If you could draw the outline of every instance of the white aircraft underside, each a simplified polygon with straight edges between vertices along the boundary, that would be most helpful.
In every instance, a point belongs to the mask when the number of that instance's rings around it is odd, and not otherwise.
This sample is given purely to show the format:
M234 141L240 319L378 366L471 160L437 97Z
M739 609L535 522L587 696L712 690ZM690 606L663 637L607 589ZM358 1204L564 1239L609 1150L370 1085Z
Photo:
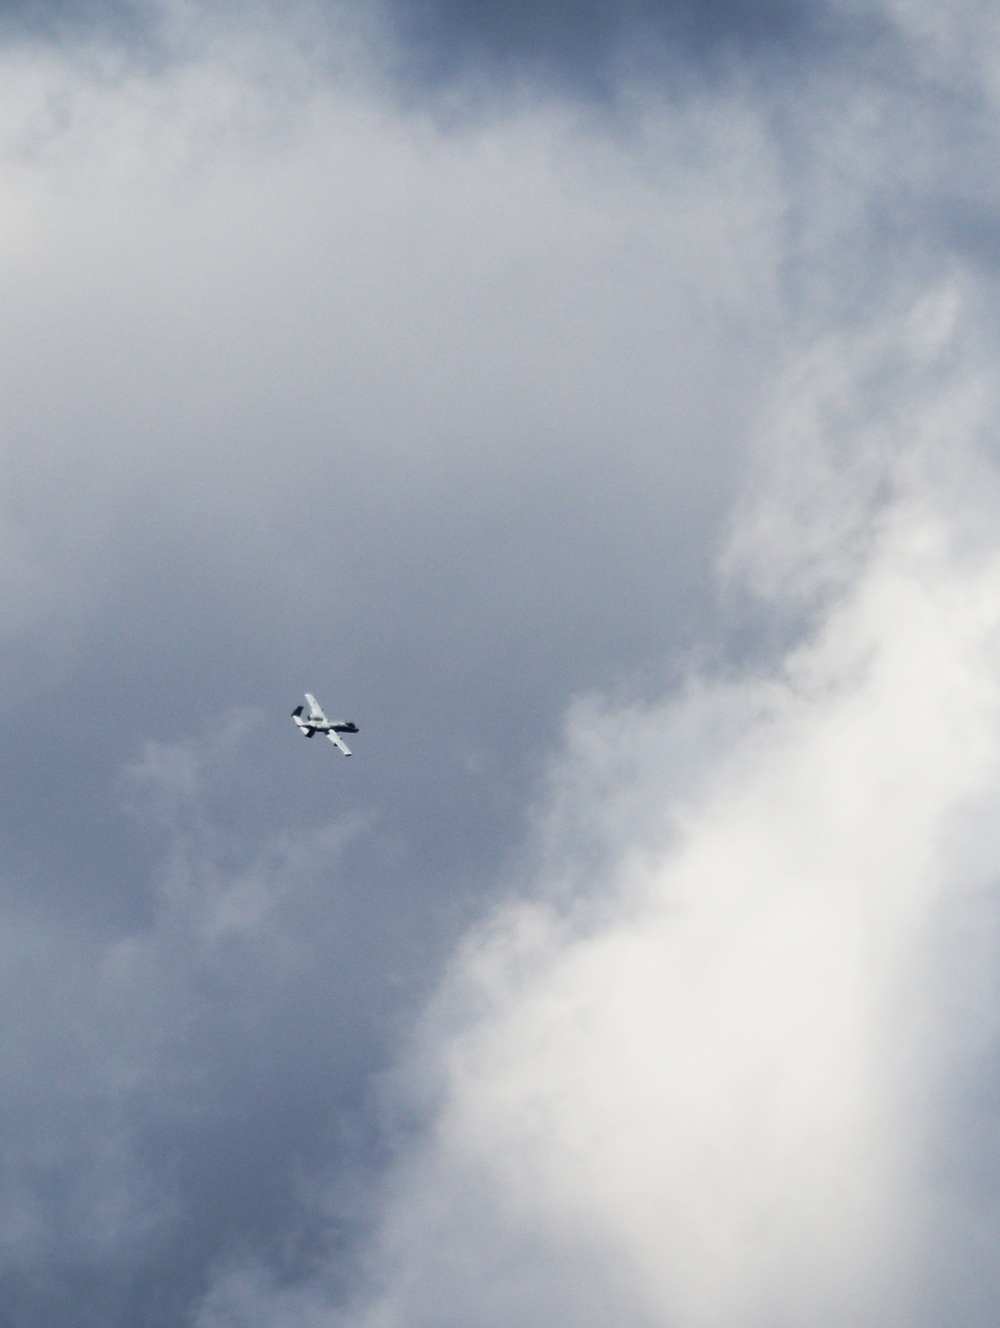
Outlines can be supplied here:
M339 735L343 733L358 733L358 727L352 722L339 721L334 723L328 720L315 698L309 693L304 694L310 708L309 714L303 718L304 707L300 705L292 713L292 718L305 737L310 738L317 733L322 733L343 752L344 756L351 756L351 751Z

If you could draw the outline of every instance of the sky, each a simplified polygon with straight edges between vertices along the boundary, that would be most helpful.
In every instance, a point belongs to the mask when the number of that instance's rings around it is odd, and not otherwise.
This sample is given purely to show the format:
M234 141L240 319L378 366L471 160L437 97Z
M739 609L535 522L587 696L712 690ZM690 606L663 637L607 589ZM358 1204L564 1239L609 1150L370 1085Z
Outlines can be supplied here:
M20 1328L739 1328L987 1328L1000 1314L1000 895L1000 304L1000 22L979 0L632 0L181 2L0 2L0 1319ZM306 689L358 729L350 762L325 743L303 743L288 717Z

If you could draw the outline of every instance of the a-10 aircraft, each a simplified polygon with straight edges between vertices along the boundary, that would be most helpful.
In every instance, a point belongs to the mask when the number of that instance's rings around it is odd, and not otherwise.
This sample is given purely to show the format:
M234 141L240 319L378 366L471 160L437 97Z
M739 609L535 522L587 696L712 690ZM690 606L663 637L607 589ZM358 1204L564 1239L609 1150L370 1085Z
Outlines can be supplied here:
M316 733L323 733L347 756L351 756L351 751L340 737L340 733L357 733L358 729L355 723L339 721L333 724L328 720L315 698L310 693L305 693L305 697L311 709L307 717L303 718L303 706L299 705L292 713L292 718L305 737L310 738Z

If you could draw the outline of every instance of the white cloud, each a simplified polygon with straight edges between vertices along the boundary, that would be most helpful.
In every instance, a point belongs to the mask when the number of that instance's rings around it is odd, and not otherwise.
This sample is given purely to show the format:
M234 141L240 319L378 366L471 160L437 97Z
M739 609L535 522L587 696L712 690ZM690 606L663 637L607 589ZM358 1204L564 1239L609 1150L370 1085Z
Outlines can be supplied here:
M424 1102L429 1125L393 1176L379 1256L384 1291L350 1321L385 1328L438 1324L669 1323L680 1327L918 1324L949 1259L965 1260L973 1286L983 1286L973 1246L961 1247L953 1177L940 1165L949 1083L969 1033L955 1018L997 957L991 942L961 964L937 936L993 887L1000 865L996 819L1000 756L1000 547L982 537L977 506L996 495L996 478L976 455L985 399L960 368L945 372L963 314L946 291L880 327L803 354L810 421L824 415L828 383L839 405L812 440L830 465L799 472L826 561L844 572L817 628L774 675L695 685L689 693L642 714L583 709L572 718L564 764L557 770L535 895L503 909L467 941L422 1031L405 1092ZM776 532L782 554L774 563L767 524L757 521L748 543L787 584L800 570L782 563L792 545L806 570L815 564L813 543ZM962 463L964 505L929 479L921 452ZM894 360L872 405L873 341ZM937 406L928 425L915 381L933 379ZM981 1004L973 1017L988 1041L996 1022ZM871 505L871 477L878 470L884 498ZM788 481L780 436L778 474Z

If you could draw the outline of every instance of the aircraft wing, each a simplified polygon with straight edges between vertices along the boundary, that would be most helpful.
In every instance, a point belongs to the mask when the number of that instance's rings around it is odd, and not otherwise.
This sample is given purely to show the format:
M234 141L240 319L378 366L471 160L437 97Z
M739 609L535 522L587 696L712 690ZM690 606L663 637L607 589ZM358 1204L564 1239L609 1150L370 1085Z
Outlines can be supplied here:
M339 734L332 730L329 730L326 735L332 743L339 747L345 756L351 756L351 751L340 737Z
M310 713L309 717L310 721L327 722L326 717L315 697L306 691L305 697L310 707Z

